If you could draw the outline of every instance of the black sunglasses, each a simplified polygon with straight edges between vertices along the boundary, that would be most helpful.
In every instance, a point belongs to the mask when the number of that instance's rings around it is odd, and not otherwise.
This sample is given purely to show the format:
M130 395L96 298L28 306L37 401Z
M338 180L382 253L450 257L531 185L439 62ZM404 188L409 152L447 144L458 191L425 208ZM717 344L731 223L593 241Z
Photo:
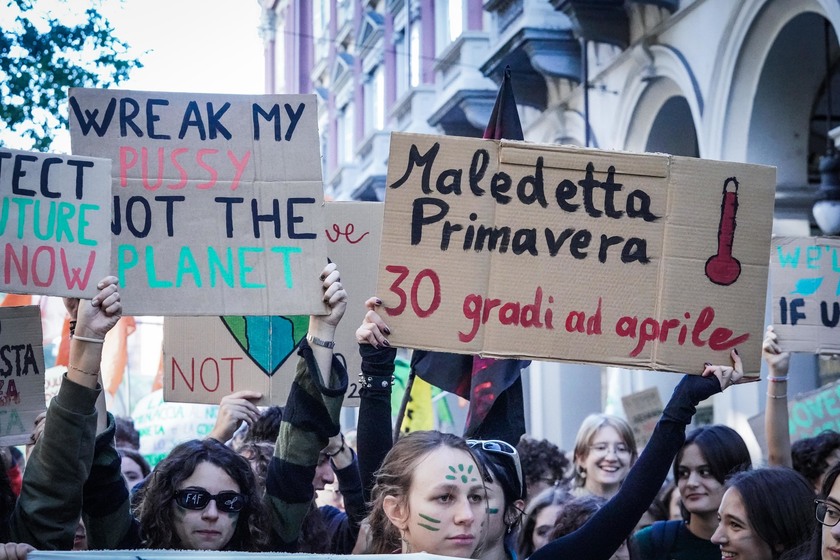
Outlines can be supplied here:
M513 461L517 477L520 487L520 495L524 493L524 484L521 465L518 453L515 447L505 441L499 440L466 440L468 447L481 449L487 452L499 454L509 457Z
M174 492L174 500L182 508L193 510L204 510L211 500L215 500L217 509L226 512L239 512L245 507L245 498L242 494L232 491L226 491L213 495L204 489L198 488L179 490Z

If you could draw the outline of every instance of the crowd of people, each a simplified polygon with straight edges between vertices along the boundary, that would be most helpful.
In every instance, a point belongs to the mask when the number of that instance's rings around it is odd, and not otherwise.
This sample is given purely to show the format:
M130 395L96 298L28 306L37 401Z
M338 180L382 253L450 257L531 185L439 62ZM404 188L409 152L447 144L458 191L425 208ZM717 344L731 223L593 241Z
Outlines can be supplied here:
M106 410L100 375L102 340L122 314L117 278L100 280L97 295L89 301L65 300L73 325L69 365L59 391L37 425L24 469L8 458L0 476L0 560L25 558L31 550L128 549L170 549L347 554L387 554L417 552L486 560L604 559L677 560L740 558L751 560L840 559L840 435L830 432L791 445L787 427L786 386L789 357L770 328L763 349L770 373L767 408L768 467L754 467L745 442L735 430L718 424L687 431L698 404L741 380L743 369L736 349L726 365L705 364L702 375L685 375L677 385L644 449L638 449L631 427L620 417L595 413L584 420L569 456L546 440L469 439L436 431L411 432L393 440L391 392L396 350L388 340L392 330L379 313L382 302L375 297L366 301L367 315L357 331L362 366L359 414L354 438L341 432L339 414L348 384L347 370L333 352L335 332L348 304L336 264L330 263L317 278L330 314L310 317L308 334L298 347L299 363L286 405L259 409L260 392L240 391L222 398L215 427L208 437L181 443L152 469L138 451L136 431Z

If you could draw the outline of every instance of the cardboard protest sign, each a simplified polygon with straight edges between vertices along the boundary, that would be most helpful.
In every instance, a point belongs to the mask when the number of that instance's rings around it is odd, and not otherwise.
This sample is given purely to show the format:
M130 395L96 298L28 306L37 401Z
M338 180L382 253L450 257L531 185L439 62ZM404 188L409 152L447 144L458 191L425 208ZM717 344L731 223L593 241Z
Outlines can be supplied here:
M644 447L648 441L664 409L658 388L652 387L645 390L621 397L626 417L633 430L636 443L639 448Z
M789 398L788 406L789 422L789 432L792 443L802 439L812 437L829 430L840 432L840 380L818 389ZM749 423L765 455L767 454L764 421L765 423L765 412L749 418Z
M781 344L785 351L831 354L840 353L840 238L820 237L774 237L771 254L771 275L773 315L773 323Z
M730 348L738 346L747 372L758 375L776 171L769 167L654 154L636 154L514 142L392 133L378 289L392 332L391 343L416 348L491 356L560 360L700 374L706 361L728 364Z
M298 360L296 347L307 331L309 322L308 315L284 316L166 317L164 323L165 400L169 401L217 403L228 393L247 389L262 392L264 397L259 404L285 404ZM359 406L357 381L361 363L355 333L367 311L363 304L367 298L374 295L384 208L382 203L352 202L330 202L325 205L327 227L324 232L328 245L328 257L338 265L342 283L348 294L348 307L337 330L335 352L343 357L347 366L349 381L345 406Z
M112 266L120 281L124 311L127 315L215 315L226 314L327 313L316 287L303 280L319 272L326 259L326 241L321 233L323 197L315 95L247 96L80 89L69 90L71 140L74 153L112 158L113 162Z
M96 283L110 272L111 164L109 160L75 156L0 149L0 241L2 265L0 277L0 292L91 298L96 292Z
M164 402L163 391L159 389L148 394L139 401L132 412L136 428L140 435L140 452L153 468L161 460L166 457L174 446L185 441L203 438L209 435L215 424L219 407L196 404L174 403Z
M0 445L5 446L28 443L38 414L45 410L44 382L45 370L40 310L38 306L0 307Z

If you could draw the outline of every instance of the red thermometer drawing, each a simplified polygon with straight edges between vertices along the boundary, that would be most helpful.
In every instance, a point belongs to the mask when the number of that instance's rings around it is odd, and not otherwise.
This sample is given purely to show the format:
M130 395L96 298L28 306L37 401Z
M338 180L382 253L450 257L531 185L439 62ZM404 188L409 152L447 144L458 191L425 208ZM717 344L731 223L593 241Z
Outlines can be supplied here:
M738 191L739 183L735 177L726 178L723 188L720 223L718 231L718 244L717 253L708 259L705 266L706 276L714 283L726 286L733 284L738 278L741 272L741 263L731 255L736 225L736 215L738 207Z

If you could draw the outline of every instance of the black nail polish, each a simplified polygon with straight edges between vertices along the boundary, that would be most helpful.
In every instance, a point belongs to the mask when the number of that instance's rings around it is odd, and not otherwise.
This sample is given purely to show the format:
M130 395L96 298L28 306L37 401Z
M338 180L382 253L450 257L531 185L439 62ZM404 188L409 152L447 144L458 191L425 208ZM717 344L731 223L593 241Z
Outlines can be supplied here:
M382 330L388 335L392 334L391 333L390 329L387 327L386 327Z

